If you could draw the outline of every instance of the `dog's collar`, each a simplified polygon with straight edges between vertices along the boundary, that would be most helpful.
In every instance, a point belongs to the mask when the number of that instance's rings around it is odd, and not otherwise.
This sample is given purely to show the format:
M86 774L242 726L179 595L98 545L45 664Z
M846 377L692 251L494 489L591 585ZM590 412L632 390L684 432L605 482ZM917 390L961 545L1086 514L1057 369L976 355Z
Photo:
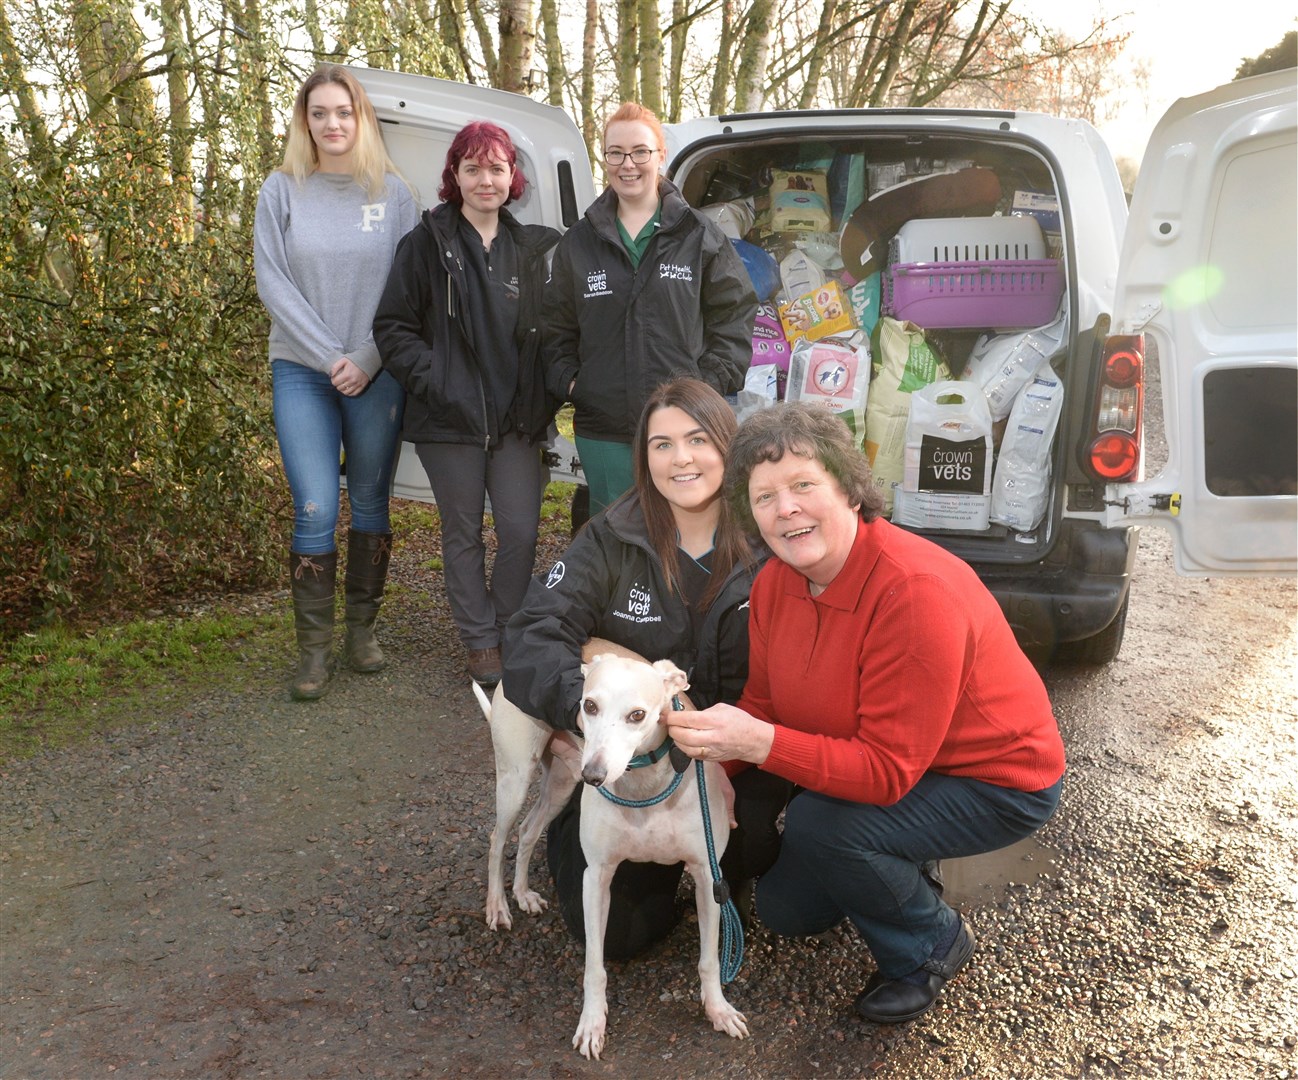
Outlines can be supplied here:
M666 736L663 743L658 747L650 752L633 757L628 763L627 768L632 769L653 765L669 754L675 744L670 736Z
M632 769L650 766L655 764L669 754L675 746L674 742L670 736L666 736L662 744L648 753L635 756L629 761L627 768ZM671 704L673 711L683 711L684 707L677 695L673 695Z

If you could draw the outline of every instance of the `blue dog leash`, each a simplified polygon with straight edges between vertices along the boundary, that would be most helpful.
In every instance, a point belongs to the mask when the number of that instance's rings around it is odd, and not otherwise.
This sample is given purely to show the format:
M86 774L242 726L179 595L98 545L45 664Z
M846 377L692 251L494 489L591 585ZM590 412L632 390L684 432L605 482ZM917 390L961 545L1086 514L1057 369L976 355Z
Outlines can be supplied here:
M704 763L697 759L694 764L710 870L713 878L713 898L722 908L722 937L720 950L721 980L726 985L734 980L742 966L744 946L742 922L719 867L708 809ZM677 756L673 754L674 776L668 786L658 795L642 800L623 799L602 786L597 789L606 799L620 806L639 809L655 805L671 796L681 783L686 765L677 766ZM649 753L633 757L626 767L633 769L653 765L677 748L669 735L660 746ZM672 698L673 711L683 711L684 707L677 695Z

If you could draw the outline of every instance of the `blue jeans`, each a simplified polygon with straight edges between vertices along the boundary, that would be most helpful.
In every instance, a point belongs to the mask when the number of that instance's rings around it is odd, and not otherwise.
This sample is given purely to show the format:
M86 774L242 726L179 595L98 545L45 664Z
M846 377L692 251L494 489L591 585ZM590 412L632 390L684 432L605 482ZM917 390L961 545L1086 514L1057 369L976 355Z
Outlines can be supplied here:
M272 364L273 410L277 437L294 504L295 517L292 550L306 555L333 552L340 501L340 447L345 455L352 529L364 532L389 533L389 497L404 409L404 390L390 374L382 371L364 392L352 398L334 389L328 375L290 361L276 360Z
M787 807L781 852L773 869L757 881L756 904L761 920L776 933L791 936L819 934L849 918L869 947L882 976L893 980L921 968L959 917L929 885L920 868L928 860L973 856L1003 848L1032 834L1054 814L1063 781L1036 793L1026 793L964 778L928 773L900 800L889 807L861 804L803 791Z

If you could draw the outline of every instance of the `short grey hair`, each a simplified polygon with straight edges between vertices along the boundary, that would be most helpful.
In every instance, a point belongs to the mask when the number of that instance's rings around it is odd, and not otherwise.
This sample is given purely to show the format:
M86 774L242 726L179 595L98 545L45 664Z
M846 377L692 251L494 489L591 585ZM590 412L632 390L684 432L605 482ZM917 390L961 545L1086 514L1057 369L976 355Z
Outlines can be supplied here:
M755 412L741 424L727 454L724 483L728 500L738 522L752 535L759 531L752 513L748 491L749 481L756 466L764 462L779 462L788 452L817 462L841 485L850 505L859 505L861 517L868 522L881 515L885 499L872 481L869 464L844 421L822 406L798 402L784 402Z

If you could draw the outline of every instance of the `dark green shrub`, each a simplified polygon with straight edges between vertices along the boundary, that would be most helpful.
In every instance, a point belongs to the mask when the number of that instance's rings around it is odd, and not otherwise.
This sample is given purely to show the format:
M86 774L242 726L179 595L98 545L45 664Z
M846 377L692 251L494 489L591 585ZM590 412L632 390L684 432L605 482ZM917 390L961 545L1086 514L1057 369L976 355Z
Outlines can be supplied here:
M252 583L260 576L280 531L286 497L270 423L264 312L254 292L249 221L201 218L182 183L172 183L161 145L142 132L92 125L64 153L61 171L34 175L22 164L0 156L0 617L12 628L33 616L55 617L132 589L146 594Z

